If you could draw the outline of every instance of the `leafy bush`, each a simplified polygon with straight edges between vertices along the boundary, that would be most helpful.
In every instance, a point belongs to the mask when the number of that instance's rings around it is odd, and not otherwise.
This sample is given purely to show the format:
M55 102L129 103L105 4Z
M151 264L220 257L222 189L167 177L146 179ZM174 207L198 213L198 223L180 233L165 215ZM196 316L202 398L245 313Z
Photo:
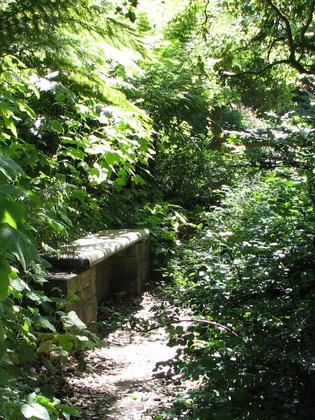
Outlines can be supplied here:
M220 206L203 215L204 230L182 247L181 258L173 260L171 272L180 288L178 302L193 309L196 317L217 321L232 330L219 330L203 325L190 327L185 331L170 330L174 341L185 346L178 360L175 369L184 376L200 380L203 385L201 389L185 397L182 409L188 416L206 418L300 418L313 412L314 408L311 396L314 390L314 263L314 205L313 146L305 141L302 147L298 136L291 135L293 142L290 158L284 153L282 157L287 163L300 161L300 165L284 166L254 174L244 179L237 188L225 188L225 197Z
M43 250L51 252L61 244L85 233L108 226L104 217L104 206L110 194L117 193L128 183L141 184L140 168L146 168L153 154L150 143L150 121L147 114L128 101L122 92L115 88L117 63L105 53L110 45L115 52L124 44L140 52L141 47L123 15L134 21L133 0L118 11L110 1L98 6L93 1L67 2L61 0L56 2L5 2L0 8L0 19L4 27L1 47L0 80L0 243L0 416L9 419L33 418L52 419L73 414L71 408L61 405L52 393L47 393L40 382L40 366L50 369L74 351L87 349L99 342L73 312L66 314L65 299L48 297L45 292L46 274L38 253ZM111 14L117 10L116 18Z

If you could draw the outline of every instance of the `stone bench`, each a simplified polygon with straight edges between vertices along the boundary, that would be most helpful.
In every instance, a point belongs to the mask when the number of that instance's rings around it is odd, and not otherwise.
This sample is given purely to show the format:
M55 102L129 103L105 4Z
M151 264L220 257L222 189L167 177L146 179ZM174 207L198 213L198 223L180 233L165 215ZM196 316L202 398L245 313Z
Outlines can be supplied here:
M85 323L89 324L97 319L97 310L98 304L105 300L108 296L119 293L123 294L136 295L140 293L149 277L150 270L149 239L149 231L145 229L138 230L134 229L123 229L119 230L108 230L89 235L81 239L75 241L70 245L62 247L62 254L59 258L50 256L45 257L53 267L48 276L50 290L56 287L62 289L69 301L68 310L74 310Z

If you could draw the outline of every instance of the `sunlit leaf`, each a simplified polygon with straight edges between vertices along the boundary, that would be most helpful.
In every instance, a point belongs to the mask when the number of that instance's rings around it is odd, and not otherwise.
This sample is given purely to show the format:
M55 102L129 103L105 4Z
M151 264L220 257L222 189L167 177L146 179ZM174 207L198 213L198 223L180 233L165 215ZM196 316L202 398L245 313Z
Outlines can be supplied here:
M28 418L33 418L43 420L50 420L51 418L47 409L43 406L37 403L33 403L29 404L24 404L21 409L21 411L25 418L30 419Z
M24 112L30 117L33 119L36 118L36 114L34 110L25 102L17 101L17 104L19 108L22 112Z
M3 117L5 126L8 130L10 130L15 137L18 137L18 135L16 127L12 119L6 118L8 117Z
M9 211L5 210L2 218L1 223L4 223L9 225L15 229L17 229L17 224L13 217L12 216Z
M2 244L1 252L8 252L14 255L22 265L24 270L26 270L27 264L36 259L38 255L36 249L34 245L28 236L20 230L16 230L7 224L0 224L0 240Z
M78 316L74 311L70 311L67 315L62 316L61 319L63 325L65 329L71 329L73 328L79 330L85 330L87 327L85 323L81 321L81 320Z
M57 120L52 120L51 119L50 124L54 131L58 132L56 133L61 133L63 132L63 128L61 123Z

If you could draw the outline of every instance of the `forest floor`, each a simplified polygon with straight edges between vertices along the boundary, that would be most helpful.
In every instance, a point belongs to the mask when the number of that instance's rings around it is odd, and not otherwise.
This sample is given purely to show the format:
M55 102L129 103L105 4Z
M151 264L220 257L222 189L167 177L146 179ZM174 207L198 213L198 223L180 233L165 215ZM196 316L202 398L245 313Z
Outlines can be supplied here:
M140 299L119 299L111 309L111 315L116 315L116 321L112 322L117 325L120 319L120 326L103 337L104 347L99 348L85 352L83 356L83 368L79 369L77 365L65 369L63 379L67 396L63 395L64 402L75 405L81 409L80 419L124 419L128 420L151 419L161 419L159 412L167 411L178 394L196 386L197 385L187 381L182 381L180 377L175 376L166 362L175 357L178 347L169 347L168 342L168 336L165 327L160 327L147 333L144 328L134 328L135 325L159 323L156 319L157 311L171 313L173 308L157 294L153 292L145 292ZM110 322L105 312L99 323L108 326Z

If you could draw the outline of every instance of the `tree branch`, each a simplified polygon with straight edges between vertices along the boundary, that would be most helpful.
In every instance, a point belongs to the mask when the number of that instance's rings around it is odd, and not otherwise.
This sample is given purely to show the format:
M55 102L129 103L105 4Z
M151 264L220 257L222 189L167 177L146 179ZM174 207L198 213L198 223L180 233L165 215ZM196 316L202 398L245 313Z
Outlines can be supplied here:
M278 60L274 62L270 63L262 68L258 70L246 70L242 72L237 73L227 72L223 72L223 75L231 77L238 77L249 74L250 75L257 75L261 74L265 72L271 68L278 65L284 64L291 65L290 61L288 59L284 59L282 60Z
M301 34L301 38L302 44L305 39L305 35L308 29L311 24L313 19L313 15L315 10L315 0L312 0L310 7L309 14L307 21L304 27L302 27Z
M268 61L269 61L271 53L273 48L278 42L282 42L284 40L282 39L275 38L270 44L268 50L267 57Z
M206 3L204 10L205 18L205 19L201 26L202 26L203 29L205 33L208 33L208 28L207 30L206 26L208 22L209 17L208 16L208 9L210 2L210 0L207 0Z
M290 60L292 60L296 61L295 58L295 45L292 33L292 31L289 19L285 16L279 8L274 4L272 0L265 0L268 5L275 11L277 15L283 22L285 24L290 52Z

